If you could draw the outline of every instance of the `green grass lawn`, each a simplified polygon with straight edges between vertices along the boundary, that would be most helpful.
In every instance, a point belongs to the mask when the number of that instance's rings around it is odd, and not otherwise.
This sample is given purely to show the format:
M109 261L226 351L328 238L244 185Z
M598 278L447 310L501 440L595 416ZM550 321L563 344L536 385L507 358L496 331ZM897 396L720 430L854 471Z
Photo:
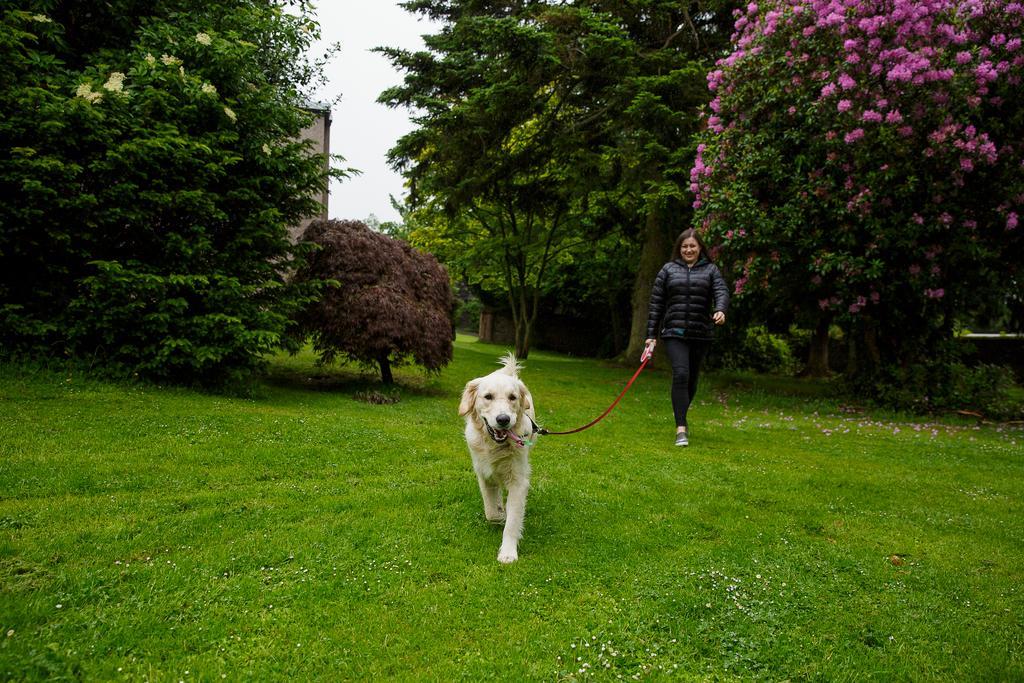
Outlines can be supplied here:
M270 376L252 399L233 398L175 389L127 386L40 371L0 367L0 679L332 680L376 678L479 681L621 679L1024 680L1024 432L1021 428L863 412L835 400L827 386L735 375L709 375L691 412L691 448L675 449L666 371L646 371L608 419L579 435L542 437L532 454L534 474L519 562L505 567L496 562L501 528L486 523L456 408L464 382L494 369L502 348L459 337L453 363L438 377L399 371L398 403L378 405L358 399L379 386L354 370L316 368L310 355L274 358ZM577 427L603 411L629 378L632 369L536 351L522 373L536 400L539 421L553 431Z

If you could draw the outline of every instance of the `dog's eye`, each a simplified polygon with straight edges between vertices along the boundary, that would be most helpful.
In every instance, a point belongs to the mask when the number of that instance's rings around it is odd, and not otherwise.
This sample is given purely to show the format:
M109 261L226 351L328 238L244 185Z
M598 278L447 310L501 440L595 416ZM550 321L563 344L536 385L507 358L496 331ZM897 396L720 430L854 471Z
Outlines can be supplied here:
M509 398L510 401L515 401L517 398L518 397L514 394L510 394L508 398Z
M489 401L493 399L493 395L489 393L484 395L484 399Z

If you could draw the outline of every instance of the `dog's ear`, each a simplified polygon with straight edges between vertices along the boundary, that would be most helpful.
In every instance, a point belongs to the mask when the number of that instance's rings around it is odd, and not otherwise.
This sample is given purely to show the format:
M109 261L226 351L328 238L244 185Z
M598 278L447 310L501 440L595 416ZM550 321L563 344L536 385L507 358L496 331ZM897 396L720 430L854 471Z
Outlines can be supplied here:
M533 401L531 393L522 381L518 381L518 386L522 399L522 409L525 411L533 411Z
M475 403L477 390L479 383L479 379L475 379L468 382L465 387L459 406L458 413L461 416L465 416L471 412Z

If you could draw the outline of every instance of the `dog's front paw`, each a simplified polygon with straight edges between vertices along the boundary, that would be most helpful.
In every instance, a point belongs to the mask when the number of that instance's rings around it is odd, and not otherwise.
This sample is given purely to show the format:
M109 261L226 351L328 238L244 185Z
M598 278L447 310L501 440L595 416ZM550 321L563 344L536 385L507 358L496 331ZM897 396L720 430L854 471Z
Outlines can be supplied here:
M503 564L510 564L518 560L518 554L516 549L508 549L503 546L499 551L498 557L498 561Z
M506 513L503 511L499 511L485 516L487 521L491 523L500 524L506 522Z

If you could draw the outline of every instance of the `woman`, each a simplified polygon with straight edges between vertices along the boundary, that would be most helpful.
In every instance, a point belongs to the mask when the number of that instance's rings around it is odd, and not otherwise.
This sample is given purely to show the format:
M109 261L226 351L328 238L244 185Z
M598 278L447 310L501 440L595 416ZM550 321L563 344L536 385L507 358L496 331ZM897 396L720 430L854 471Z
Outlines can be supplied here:
M724 324L729 301L728 288L720 271L707 255L707 249L693 228L683 231L678 237L673 250L674 258L663 266L656 277L650 300L645 352L653 352L659 335L663 340L672 366L672 382L671 397L677 430L675 446L688 446L687 413L696 392L701 364L713 338L714 326Z

